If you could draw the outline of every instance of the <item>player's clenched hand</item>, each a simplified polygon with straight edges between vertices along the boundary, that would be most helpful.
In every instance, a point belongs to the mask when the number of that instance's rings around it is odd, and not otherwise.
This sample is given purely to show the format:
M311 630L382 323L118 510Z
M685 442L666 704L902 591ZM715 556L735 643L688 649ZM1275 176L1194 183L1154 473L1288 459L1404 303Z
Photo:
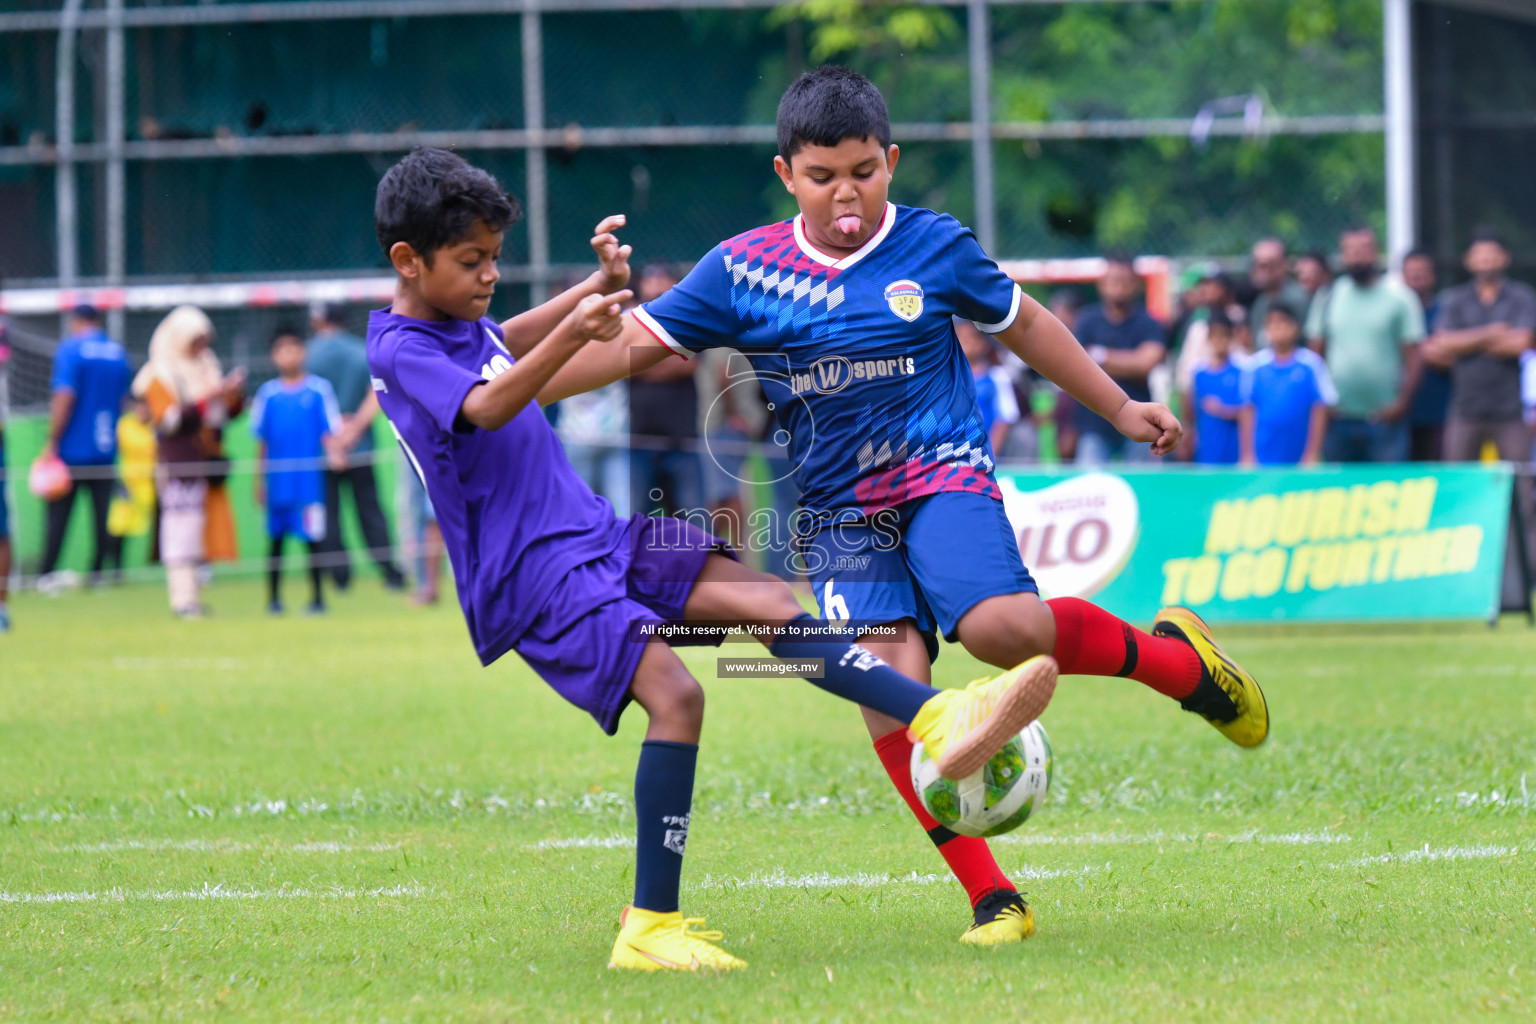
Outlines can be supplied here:
M580 340L611 341L618 337L623 328L623 305L633 294L626 289L607 295L591 295L582 299L570 316L570 326L573 335Z
M618 214L606 217L595 227L595 233L590 242L600 261L604 292L611 292L625 287L630 280L631 272L628 261L633 249L628 245L621 245L613 232L626 225L626 215Z
M1153 455L1163 456L1176 449L1183 435L1182 426L1168 408L1160 404L1127 401L1115 415L1114 425L1118 431L1131 440L1151 443Z

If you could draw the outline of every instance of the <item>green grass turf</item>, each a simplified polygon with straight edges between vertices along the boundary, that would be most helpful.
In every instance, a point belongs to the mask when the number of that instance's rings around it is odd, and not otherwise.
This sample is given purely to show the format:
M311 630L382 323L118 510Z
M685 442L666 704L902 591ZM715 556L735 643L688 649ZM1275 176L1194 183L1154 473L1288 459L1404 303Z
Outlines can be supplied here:
M1536 635L1513 619L1502 626L1228 632L1228 648L1264 680L1277 725L1267 748L1245 753L1137 683L1068 678L1047 715L1059 771L1047 808L995 851L1035 903L1041 933L1021 946L975 951L955 941L968 919L965 898L882 775L855 713L799 681L727 682L713 679L713 651L684 651L710 693L684 894L685 911L706 916L751 968L733 976L618 976L604 967L632 876L629 848L548 846L551 841L631 834L629 789L644 716L632 712L615 740L549 693L517 660L480 670L455 607L413 611L368 581L322 620L265 618L253 583L220 582L209 595L219 614L202 624L172 621L155 587L13 600L16 631L0 640L0 1020L1003 1020L1356 1021L1536 1018L1536 822L1525 779L1536 785ZM953 647L937 666L942 681L960 684L979 670Z

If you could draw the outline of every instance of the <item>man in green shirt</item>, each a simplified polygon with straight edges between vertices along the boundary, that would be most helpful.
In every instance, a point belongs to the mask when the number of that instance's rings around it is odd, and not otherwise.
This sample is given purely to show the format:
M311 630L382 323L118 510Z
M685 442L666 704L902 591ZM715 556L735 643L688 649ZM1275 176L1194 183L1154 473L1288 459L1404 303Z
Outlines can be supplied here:
M373 468L374 444L371 426L379 408L373 394L364 341L344 331L345 307L338 304L319 304L310 312L314 335L308 344L306 370L328 381L335 393L345 426L339 438L347 453L345 464L327 469L327 530L319 548L339 590L350 586L351 560L342 542L340 523L341 488L344 484L350 493L369 554L383 575L386 587L396 590L404 588L404 576L395 565L388 524L380 507Z
M1305 330L1311 346L1324 356L1339 396L1325 442L1325 460L1332 462L1406 462L1409 451L1408 410L1420 380L1421 366L1418 346L1424 335L1423 311L1416 297L1404 287L1381 278L1375 232L1367 227L1348 228L1341 236L1341 255L1345 273L1313 301Z

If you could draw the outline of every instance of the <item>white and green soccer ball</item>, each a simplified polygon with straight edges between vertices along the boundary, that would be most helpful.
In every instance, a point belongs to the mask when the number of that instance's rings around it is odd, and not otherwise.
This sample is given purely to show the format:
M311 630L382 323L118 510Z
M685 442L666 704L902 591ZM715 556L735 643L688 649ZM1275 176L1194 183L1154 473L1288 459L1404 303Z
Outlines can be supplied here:
M1042 805L1048 792L1053 764L1052 747L1044 727L1037 720L1023 729L978 771L959 781L943 778L921 742L914 745L911 761L912 784L930 814L943 826L961 835L977 837L1002 835L1019 827Z

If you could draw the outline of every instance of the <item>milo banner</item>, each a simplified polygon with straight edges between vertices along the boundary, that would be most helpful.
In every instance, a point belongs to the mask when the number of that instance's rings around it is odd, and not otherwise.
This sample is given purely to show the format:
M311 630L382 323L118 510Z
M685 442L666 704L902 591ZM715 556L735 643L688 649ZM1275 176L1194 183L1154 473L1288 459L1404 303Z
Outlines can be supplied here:
M1051 475L1038 472L998 473L1023 558L1046 596L1090 596L1131 621L1148 621L1163 604L1185 604L1213 621L1322 621L1490 618L1498 612L1513 472L1500 465L1422 466L1411 465L1275 470L1158 470Z

